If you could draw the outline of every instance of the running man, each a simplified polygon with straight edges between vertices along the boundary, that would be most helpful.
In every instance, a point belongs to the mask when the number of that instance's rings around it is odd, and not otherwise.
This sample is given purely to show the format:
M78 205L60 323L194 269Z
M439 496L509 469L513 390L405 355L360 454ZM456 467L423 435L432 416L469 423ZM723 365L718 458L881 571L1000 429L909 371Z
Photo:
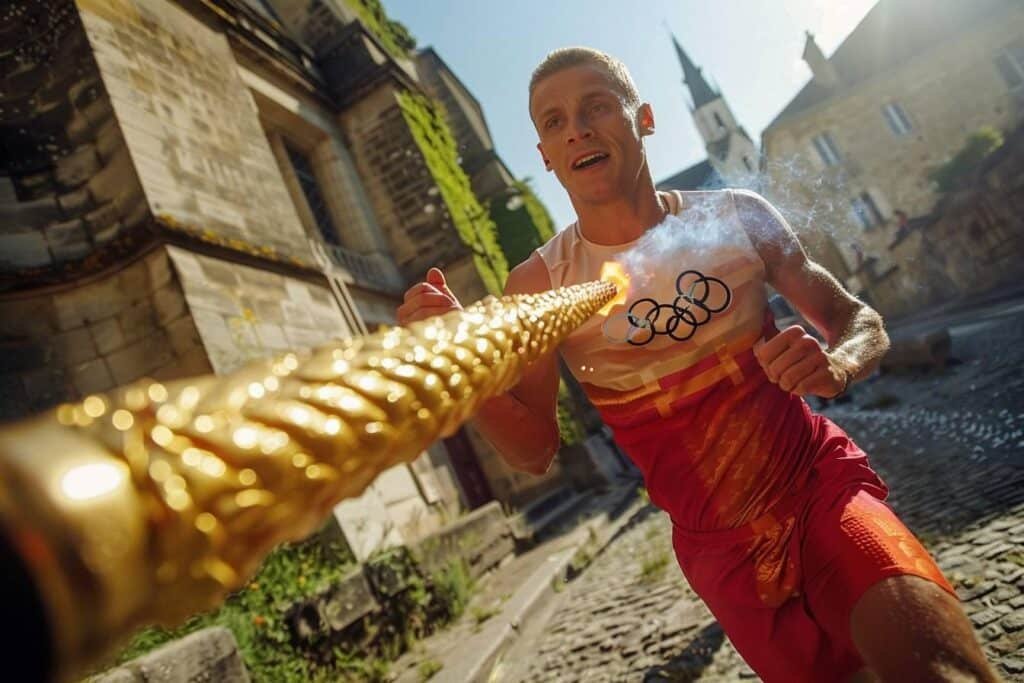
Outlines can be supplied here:
M642 471L651 500L672 517L674 550L683 572L753 670L768 682L871 680L910 681L998 680L985 659L952 588L926 550L884 502L888 491L861 451L836 424L810 410L803 396L834 397L873 371L889 345L880 315L845 291L835 278L809 258L780 213L759 195L746 191L656 192L643 147L656 128L651 105L642 102L624 64L609 55L584 47L554 51L535 70L530 85L529 111L539 136L540 157L567 190L578 218L509 274L506 293L533 292L598 279L605 262L627 263L638 252L657 258L635 273L626 299L574 332L558 349L626 453ZM560 446L556 418L557 362L553 355L535 363L515 388L481 407L476 424L513 467L536 474L546 471ZM410 288L397 315L403 324L460 307L438 269L431 269L425 282ZM783 294L828 341L826 350L799 325L778 332L767 308L766 284Z

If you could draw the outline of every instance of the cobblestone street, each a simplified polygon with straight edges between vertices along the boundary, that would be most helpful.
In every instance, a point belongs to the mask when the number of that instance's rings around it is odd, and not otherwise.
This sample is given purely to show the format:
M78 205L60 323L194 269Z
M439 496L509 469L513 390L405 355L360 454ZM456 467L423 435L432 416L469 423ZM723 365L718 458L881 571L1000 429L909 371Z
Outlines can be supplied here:
M991 661L1008 681L1024 681L1024 375L1024 313L1005 314L952 325L954 365L927 375L885 376L858 386L850 402L825 410L870 454L873 464L893 490L889 502L932 551L957 590ZM757 678L739 657L711 615L686 584L671 555L669 521L665 515L649 507L641 512L586 570L559 593L545 623L509 653L499 676L502 681L728 681Z

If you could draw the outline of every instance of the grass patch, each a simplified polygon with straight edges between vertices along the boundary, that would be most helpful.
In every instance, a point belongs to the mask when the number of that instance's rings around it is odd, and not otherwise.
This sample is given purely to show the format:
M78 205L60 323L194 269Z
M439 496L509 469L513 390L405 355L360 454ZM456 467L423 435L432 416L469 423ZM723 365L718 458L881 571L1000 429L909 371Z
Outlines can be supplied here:
M180 627L172 629L153 627L142 629L119 654L115 663L124 663L171 641L203 628L219 625L230 629L238 642L241 655L254 681L294 682L340 680L371 680L373 663L365 658L351 658L323 664L311 661L306 654L293 646L282 612L294 601L323 589L347 575L356 564L344 541L315 539L280 546L268 555L260 569L246 587L230 595L219 609L192 617Z
M247 587L231 595L218 610L193 617L178 629L147 628L139 632L117 659L117 663L128 661L168 642L205 627L219 625L230 629L234 634L244 661L254 683L275 683L382 682L390 680L390 662L415 645L417 639L461 615L465 610L474 586L464 560L456 558L426 581L417 574L408 578L407 588L387 602L382 624L368 626L365 641L357 643L316 642L307 647L296 647L284 617L287 609L296 601L316 593L341 580L356 566L344 543L318 540L280 547L270 554L257 574Z
M455 619L465 611L475 585L465 561L460 558L453 558L444 568L433 575L432 580L435 595L439 601L446 605L447 614L449 619Z
M648 505L651 503L649 494L647 490L644 486L639 486L637 490L638 497L644 505Z
M660 551L647 555L641 562L639 578L643 583L652 583L657 581L664 576L665 571L671 561L667 550L661 549Z
M470 609L470 613L476 625L478 626L482 624L492 617L498 614L503 610L500 604L494 604L489 606L475 606Z
M444 664L434 659L428 659L421 662L418 666L417 670L421 681L426 681L433 677L437 673L442 670Z

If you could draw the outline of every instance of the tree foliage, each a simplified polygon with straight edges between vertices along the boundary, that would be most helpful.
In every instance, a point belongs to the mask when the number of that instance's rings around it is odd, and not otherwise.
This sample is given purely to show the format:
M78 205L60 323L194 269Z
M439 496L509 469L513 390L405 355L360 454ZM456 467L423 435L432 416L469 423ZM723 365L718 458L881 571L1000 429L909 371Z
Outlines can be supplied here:
M946 163L932 170L929 174L929 179L936 183L938 190L942 193L946 193L955 188L959 181L975 170L983 159L1003 145L1003 135L996 129L989 127L983 127L970 135L961 149Z

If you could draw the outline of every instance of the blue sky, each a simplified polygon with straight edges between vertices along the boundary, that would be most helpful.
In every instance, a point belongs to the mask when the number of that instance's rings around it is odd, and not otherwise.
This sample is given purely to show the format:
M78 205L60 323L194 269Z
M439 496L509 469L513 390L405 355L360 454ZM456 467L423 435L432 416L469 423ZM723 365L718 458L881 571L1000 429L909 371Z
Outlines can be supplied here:
M655 110L657 132L647 145L650 166L656 182L705 157L703 146L690 116L682 73L668 34L669 27L712 85L720 87L738 120L758 143L761 131L808 80L811 72L801 58L805 30L810 30L828 56L869 10L876 0L643 0L639 3L609 0L384 0L388 13L408 27L421 46L432 45L481 103L499 154L517 177L530 176L538 193L561 228L575 218L571 206L556 178L544 170L535 147L537 137L527 114L527 86L532 70L550 50L566 45L589 45L620 57L630 69L641 95Z

